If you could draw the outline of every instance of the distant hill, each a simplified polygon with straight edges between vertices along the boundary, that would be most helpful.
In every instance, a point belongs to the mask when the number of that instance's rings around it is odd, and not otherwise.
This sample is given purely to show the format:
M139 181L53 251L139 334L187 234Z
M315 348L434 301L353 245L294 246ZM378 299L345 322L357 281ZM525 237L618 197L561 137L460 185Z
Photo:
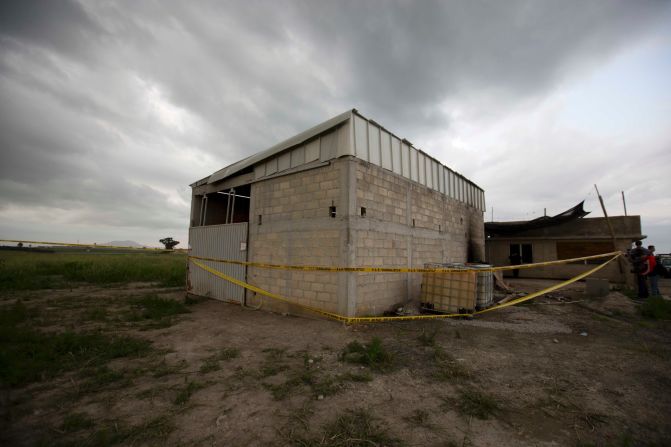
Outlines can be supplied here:
M98 245L107 246L116 246L131 247L135 247L139 248L143 247L142 245L134 241L128 240L123 240L119 241L113 241L106 243L100 244Z

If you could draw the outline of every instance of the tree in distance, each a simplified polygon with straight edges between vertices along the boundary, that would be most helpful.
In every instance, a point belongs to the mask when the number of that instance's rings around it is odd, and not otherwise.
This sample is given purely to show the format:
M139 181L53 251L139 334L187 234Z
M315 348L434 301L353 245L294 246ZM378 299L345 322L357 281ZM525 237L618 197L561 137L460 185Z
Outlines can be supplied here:
M167 237L160 240L158 241L164 245L166 250L171 250L177 245L181 242L177 241L174 241L172 237Z

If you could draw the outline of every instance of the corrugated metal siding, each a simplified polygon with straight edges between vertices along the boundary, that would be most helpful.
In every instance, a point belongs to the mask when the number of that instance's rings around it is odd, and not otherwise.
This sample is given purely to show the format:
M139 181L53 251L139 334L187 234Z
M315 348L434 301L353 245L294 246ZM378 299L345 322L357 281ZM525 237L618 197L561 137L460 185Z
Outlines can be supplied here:
M241 261L247 261L247 246L248 223L236 223L234 224L193 227L189 229L189 243L192 255L197 256L227 259ZM189 292L196 295L205 296L221 300L242 302L244 295L244 289L220 278L192 264L189 267ZM205 264L239 280L245 281L246 270L245 266L226 264L208 261L201 261Z
M254 178L258 180L317 160L326 161L346 155L350 155L379 166L484 211L484 196L481 189L467 179L443 165L405 140L401 140L375 122L367 119L353 110L348 117L344 114L299 135L263 153L265 157L254 156L244 162L244 166L254 165ZM221 180L227 173L226 168L210 177L209 182ZM239 170L242 165L231 165ZM332 127L328 127L325 123L330 123ZM293 147L290 142L296 142Z

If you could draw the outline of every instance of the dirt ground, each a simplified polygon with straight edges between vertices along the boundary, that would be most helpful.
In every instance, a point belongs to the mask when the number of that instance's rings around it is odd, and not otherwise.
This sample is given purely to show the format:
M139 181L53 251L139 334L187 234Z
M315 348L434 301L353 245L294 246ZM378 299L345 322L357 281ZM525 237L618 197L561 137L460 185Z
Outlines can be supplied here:
M111 360L106 375L89 387L78 370L57 375L51 379L2 390L1 445L285 445L602 446L671 445L671 323L641 318L636 303L617 291L601 298L586 298L579 283L526 304L488 313L472 320L415 321L354 326L313 318L284 316L209 300L189 304L190 311L154 326L125 319L130 299L148 294L184 301L184 292L138 284L115 288L85 287L67 290L4 293L0 300L3 307L21 299L27 307L41 310L40 329L45 331L74 330L128 335L152 341L153 350L144 356ZM342 355L350 341L376 352L368 364L355 355ZM513 280L515 290L533 291L547 286L551 281ZM663 293L669 294L669 280L662 281Z

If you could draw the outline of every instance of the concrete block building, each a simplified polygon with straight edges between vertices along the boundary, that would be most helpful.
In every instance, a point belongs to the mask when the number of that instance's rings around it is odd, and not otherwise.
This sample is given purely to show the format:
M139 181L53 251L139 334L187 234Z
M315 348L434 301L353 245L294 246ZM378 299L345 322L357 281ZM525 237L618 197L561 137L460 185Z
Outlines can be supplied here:
M584 218L589 213L584 211L582 201L579 205L557 216L550 218L543 217L530 221L508 222L485 222L486 240L486 257L488 262L497 265L510 265L510 258L514 253L520 255L523 264L576 258L618 251L626 252L634 241L643 239L647 236L642 234L640 216L611 216L609 219L615 235L615 242L612 238L606 217ZM529 278L569 279L608 260L606 258L558 265L519 270L519 277ZM612 282L622 282L623 278L630 278L628 268L614 261L594 275L598 278L607 279ZM505 276L511 276L512 271L506 271ZM623 276L620 268L625 268Z
M189 245L193 256L288 265L311 265L341 267L422 267L424 263L480 261L484 259L484 191L477 185L355 110L350 110L257 154L226 167L192 184L192 199ZM348 316L379 315L397 305L420 297L421 274L411 273L318 272L269 269L226 264L208 261L207 265L261 288L283 296L295 302ZM218 299L256 305L263 298L221 279L189 263L188 292ZM264 307L283 312L295 312L294 306L265 300Z

